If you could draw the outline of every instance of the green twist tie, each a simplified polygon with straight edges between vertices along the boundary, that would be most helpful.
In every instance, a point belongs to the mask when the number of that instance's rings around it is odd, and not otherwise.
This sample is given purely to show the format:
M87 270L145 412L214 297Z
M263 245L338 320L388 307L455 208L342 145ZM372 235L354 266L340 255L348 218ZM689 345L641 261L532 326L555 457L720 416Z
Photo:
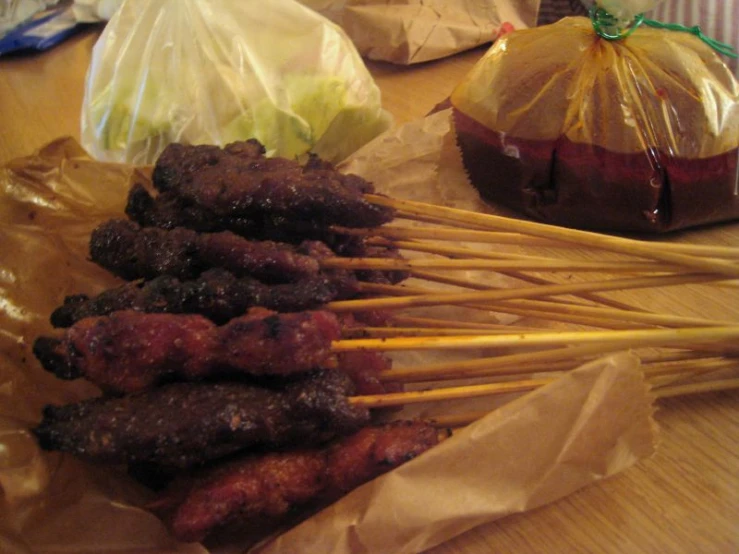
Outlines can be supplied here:
M655 28L691 33L719 53L734 58L739 57L735 49L730 45L711 38L703 34L699 26L688 27L683 25L671 23L665 23L645 18L643 13L636 15L632 21L625 26L621 25L618 19L605 10L595 5L590 8L589 13L594 30L601 37L610 41L625 39L642 24Z

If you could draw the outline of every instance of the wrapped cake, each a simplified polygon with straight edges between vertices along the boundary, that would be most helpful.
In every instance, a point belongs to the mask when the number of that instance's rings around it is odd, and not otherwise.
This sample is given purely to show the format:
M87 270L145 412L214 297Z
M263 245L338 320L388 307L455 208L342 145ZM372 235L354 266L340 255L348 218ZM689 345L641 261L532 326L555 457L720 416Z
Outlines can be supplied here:
M694 32L632 25L622 36L605 38L597 20L574 16L540 28L518 31L499 39L454 91L451 98L457 139L469 177L486 200L516 209L533 218L564 226L622 231L661 232L739 218L739 84L717 53Z

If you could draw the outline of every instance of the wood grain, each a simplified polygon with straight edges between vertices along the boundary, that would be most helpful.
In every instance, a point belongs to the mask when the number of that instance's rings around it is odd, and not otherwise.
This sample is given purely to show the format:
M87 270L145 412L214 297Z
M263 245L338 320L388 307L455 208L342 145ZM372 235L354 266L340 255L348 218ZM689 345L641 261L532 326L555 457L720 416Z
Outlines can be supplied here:
M662 429L660 446L656 456L617 476L589 487L561 501L526 514L517 515L477 528L429 551L433 554L534 553L712 553L727 554L739 551L739 394L726 392L660 401L657 419ZM30 153L50 140L66 134L79 138L79 117L83 94L84 78L99 28L92 27L80 32L48 53L0 57L0 163ZM422 117L447 97L455 85L483 53L483 48L444 60L407 68L372 62L368 64L382 90L385 105L399 123ZM739 288L716 288L700 284L654 290L611 293L613 297L632 305L680 315L739 321ZM683 232L650 240L739 246L739 223ZM544 255L556 256L556 251L543 249Z

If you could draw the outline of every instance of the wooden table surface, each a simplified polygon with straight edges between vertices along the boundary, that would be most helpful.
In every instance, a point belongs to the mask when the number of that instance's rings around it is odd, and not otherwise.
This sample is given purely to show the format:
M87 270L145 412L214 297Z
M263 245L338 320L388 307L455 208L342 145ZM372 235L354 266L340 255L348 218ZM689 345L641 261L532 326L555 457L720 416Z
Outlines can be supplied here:
M658 454L622 474L589 487L551 505L477 528L432 550L433 554L534 553L739 553L739 393L723 392L661 401L656 417L662 431ZM98 30L94 28L81 32L49 52L0 58L0 163L30 153L47 142L64 134L79 138L79 118L85 75ZM400 123L421 117L445 97L484 51L478 50L440 61L409 68L373 63L369 64L382 90L385 105ZM716 289L705 293L689 287L630 293L632 302L677 314L739 321L739 289ZM739 223L667 236L659 240L739 246Z

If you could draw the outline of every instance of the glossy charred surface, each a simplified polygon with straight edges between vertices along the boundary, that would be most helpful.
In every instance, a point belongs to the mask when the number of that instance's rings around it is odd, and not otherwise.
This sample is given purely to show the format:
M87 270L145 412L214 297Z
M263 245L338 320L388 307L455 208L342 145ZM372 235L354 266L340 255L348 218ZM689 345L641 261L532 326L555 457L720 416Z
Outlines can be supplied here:
M383 426L368 427L327 447L317 449L270 453L237 460L203 474L192 483L186 496L176 510L171 525L173 533L180 540L199 541L215 530L228 523L260 517L273 518L285 515L292 509L313 501L334 499L370 480L414 458L438 443L437 430L422 422L400 421Z
M34 345L34 352L45 368L63 378L84 377L110 392L136 392L171 378L193 380L222 374L283 375L305 372L318 368L331 368L336 366L335 356L331 353L331 342L341 337L341 327L335 315L326 311L312 311L284 314L278 314L262 308L252 308L248 314L219 327L206 318L198 315L150 314L133 311L115 312L109 316L94 317L81 320L68 329L62 338L40 337Z
M228 231L216 233L198 233L190 229L178 228L167 230L156 228L143 228L129 220L112 220L98 226L92 233L90 243L90 256L92 260L113 273L125 279L151 279L161 275L169 275L185 279L193 278L210 268L223 268L239 276L251 276L266 282L292 282L318 273L320 269L317 260L300 253L296 246L278 242L249 240Z
M351 227L376 227L393 219L394 210L370 204L361 195L372 190L371 185L358 176L341 174L328 164L313 159L303 167L296 161L280 158L267 158L258 153L253 142L232 143L222 150L214 150L210 147L187 146L174 143L165 149L158 160L153 175L154 186L161 192L171 192L188 204L198 206L218 216L232 217L259 218L266 214L304 221L319 222L324 225L336 224Z
M212 269L191 280L183 280L170 276L161 276L143 283L133 282L106 291L92 298L85 295L75 295L67 297L62 305L51 314L51 323L56 327L68 327L86 317L108 315L115 311L130 310L151 313L189 313L200 314L220 324L242 315L250 308L258 306L279 312L293 312L314 309L330 301L352 298L358 293L357 282L353 275L346 273L321 274L310 276L290 284L266 284L249 277L238 278L226 270Z
M287 445L320 443L334 436L350 434L367 423L369 416L366 409L349 405L347 398L354 390L350 380L340 372L329 371L316 373L280 389L257 387L241 383L174 383L141 393L118 398L98 398L64 406L47 406L41 424L33 430L43 449L68 452L93 461L117 463L141 463L174 468L184 468L201 464L245 449L282 447Z

